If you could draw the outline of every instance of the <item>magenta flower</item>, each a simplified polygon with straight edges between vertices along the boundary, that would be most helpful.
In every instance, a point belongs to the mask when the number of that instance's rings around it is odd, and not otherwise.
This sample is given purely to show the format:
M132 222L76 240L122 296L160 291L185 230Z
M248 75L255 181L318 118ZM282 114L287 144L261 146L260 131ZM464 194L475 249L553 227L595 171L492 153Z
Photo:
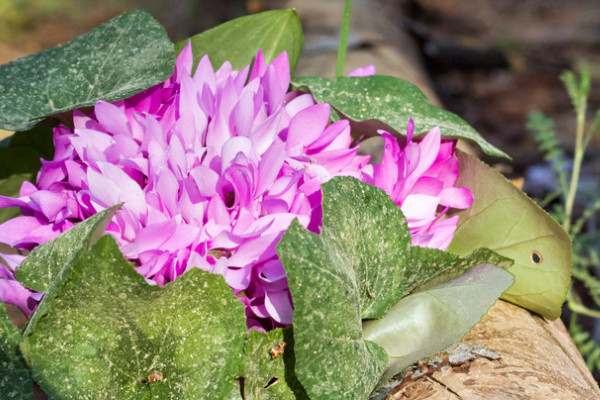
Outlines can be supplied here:
M221 275L245 304L249 328L270 329L292 323L293 307L285 273L274 249L290 222L297 218L307 229L318 233L321 222L321 184L334 176L347 174L384 188L407 215L414 245L447 248L456 225L456 218L441 218L448 207L462 208L471 204L468 190L453 188L458 173L453 142L440 142L439 130L431 132L421 143L413 143L410 128L408 144L402 151L393 137L383 132L386 148L381 166L367 165L369 157L357 155L358 147L351 147L350 122L343 120L330 124L330 105L315 103L311 95L288 91L290 76L287 53L267 65L260 51L251 70L234 71L228 62L215 71L205 55L192 75L192 53L189 44L177 58L174 75L167 81L130 98L113 103L98 102L90 116L75 110L72 130L62 125L54 130L55 157L51 162L44 160L35 185L24 181L17 199L0 196L0 207L20 207L23 215L0 225L0 241L21 250L30 250L98 212L120 202L123 206L106 229L118 242L123 254L151 284L164 285L194 266ZM30 316L43 294L33 292L16 281L13 272L24 257L1 254L6 265L0 264L0 300L18 306ZM370 68L357 74L370 74Z
M352 71L347 75L350 77L359 77L370 76L375 75L376 71L376 69L374 65L369 65L365 67L360 67Z
M1 207L20 206L24 215L0 225L0 241L19 249L28 250L55 237L75 224L116 203L125 203L106 231L117 239L124 254L149 281L162 285L195 266L222 275L236 294L243 291L250 327L262 323L267 328L290 325L293 311L284 270L274 248L290 222L297 217L305 227L317 231L320 221L320 184L337 175L360 176L360 169L369 159L356 154L358 148L350 148L350 128L347 120L329 124L330 108L327 104L315 104L310 94L287 94L290 77L287 54L283 53L268 66L259 52L252 70L233 71L227 62L216 73L205 56L192 76L192 53L189 44L178 58L174 75L166 82L128 99L114 103L98 102L90 116L74 111L74 130L61 126L54 131L56 153L53 161L44 161L36 185L24 182L18 199L0 197ZM18 305L29 315L35 306L30 292L14 281L13 271L20 261L19 256L3 256L8 266L1 268L0 296L2 301Z
M386 191L403 212L411 232L412 245L445 250L449 245L456 229L458 217L442 218L450 208L463 209L470 207L474 197L468 188L455 187L459 172L458 167L458 160L454 155L455 141L441 140L440 128L434 128L418 143L413 142L414 123L411 118L407 128L406 146L401 149L396 139L386 131L379 131L384 140L384 149L381 163L377 167L370 164L362 169L362 180Z

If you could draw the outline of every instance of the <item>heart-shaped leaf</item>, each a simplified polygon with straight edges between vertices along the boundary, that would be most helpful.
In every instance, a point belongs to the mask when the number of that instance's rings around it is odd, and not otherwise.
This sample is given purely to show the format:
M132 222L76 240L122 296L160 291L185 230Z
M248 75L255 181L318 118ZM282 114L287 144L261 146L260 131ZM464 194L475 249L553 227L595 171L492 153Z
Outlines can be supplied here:
M363 337L382 346L388 354L388 366L382 380L384 382L418 360L443 350L459 340L475 325L500 296L513 282L513 277L509 272L488 264L482 264L473 268L457 279L435 287L409 295L393 306L383 319L364 321Z
M309 232L295 222L288 229L278 245L278 253L286 270L295 309L293 324L295 341L296 373L311 399L364 399L374 387L385 364L386 355L381 348L362 339L362 319L382 318L388 309L417 286L451 270L460 270L472 262L437 250L411 248L409 229L400 209L383 190L348 177L337 177L322 185L323 201L323 224L320 235Z
M237 69L241 69L252 63L259 49L261 48L266 61L270 62L285 50L288 54L292 76L303 46L303 35L301 25L296 11L292 9L283 9L264 12L235 19L175 44L175 48L177 52L181 51L189 41L191 41L195 66L205 54L209 55L212 65L218 67L227 60Z
M29 400L32 396L32 383L29 371L24 363L18 350L18 343L21 335L17 327L13 324L8 315L4 304L0 303L0 398L7 400Z
M193 268L173 282L162 287L149 285L122 256L114 239L104 235L92 249L77 260L68 278L49 300L46 314L21 341L21 349L36 381L51 398L70 399L222 399L232 393L236 382L234 378L240 367L246 330L244 306L235 296L221 276Z
M146 12L134 11L119 16L66 44L0 66L0 128L10 130L25 130L44 117L94 104L100 100L114 101L128 97L164 80L173 73L174 51L163 27Z
M444 137L464 139L476 144L488 155L510 158L503 152L486 141L467 123L455 114L439 108L430 103L426 97L416 86L409 82L401 79L389 76L376 75L364 77L341 77L334 79L315 77L300 77L293 80L292 85L296 88L302 90L308 89L318 103L330 103L340 113L341 117L350 119L353 124L353 133L361 135L375 135L378 128L386 129L397 134L405 135L407 123L412 116L415 123L416 133L426 132L435 126L439 126ZM332 118L336 119L336 115L332 113Z
M514 260L514 264L508 269L515 277L515 284L503 294L502 298L540 314L548 319L555 319L559 317L570 284L571 268L571 243L567 234L550 216L516 187L495 170L478 160L462 152L458 152L460 174L456 186L468 187L474 193L474 204L469 208L457 213L460 217L454 238L448 250L460 255L468 254L476 248L485 247Z
M374 388L386 365L387 356L384 350L377 345L363 340L361 321L361 294L365 291L364 282L358 280L349 257L325 246L320 237L305 230L298 222L294 221L287 230L278 246L278 253L285 267L295 307L293 322L294 328L296 363L296 374L311 399L365 399ZM335 262L336 257L341 257L343 261Z

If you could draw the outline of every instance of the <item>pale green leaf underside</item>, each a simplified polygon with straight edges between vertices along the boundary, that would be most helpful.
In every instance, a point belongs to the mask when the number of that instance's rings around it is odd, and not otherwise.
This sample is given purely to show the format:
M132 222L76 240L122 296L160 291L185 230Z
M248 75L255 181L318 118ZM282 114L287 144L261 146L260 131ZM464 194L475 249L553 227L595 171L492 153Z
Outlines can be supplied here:
M448 250L460 255L465 255L480 247L485 247L514 260L513 266L508 269L515 277L515 284L503 294L502 298L540 314L549 319L558 319L570 283L571 269L571 244L567 234L553 219L522 192L495 170L471 156L458 152L460 174L457 185L470 188L474 195L474 203L469 209L458 212L459 220L453 241ZM541 263L536 264L531 256L534 251L539 253L542 259Z
M230 21L180 42L176 43L175 48L177 52L181 51L189 41L191 41L195 66L204 55L209 55L212 64L216 69L226 61L230 62L234 68L239 70L252 63L259 49L261 48L266 61L270 62L285 50L288 54L292 76L303 46L303 34L299 18L295 10L291 9L269 11L243 17Z
M241 361L246 328L243 304L237 300L221 276L196 269L192 269L164 287L150 286L123 257L112 237L104 235L92 249L77 261L68 280L59 288L49 302L47 314L21 342L21 349L38 383L50 397L63 400L108 399L222 399L233 392ZM155 371L162 372L163 380L147 383L147 377Z
M4 304L0 303L0 398L4 400L27 400L31 399L32 393L32 383L29 372L18 351L18 344L20 337L20 332L13 324L8 315Z
M68 43L0 66L0 128L8 130L25 130L43 117L95 104L99 100L114 101L128 97L164 80L173 73L174 51L163 27L146 12L134 11L115 18Z
M417 134L427 132L434 127L439 126L444 137L454 138L467 140L477 145L488 155L510 158L503 152L483 139L471 126L455 114L434 106L418 88L410 82L390 76L376 75L365 77L342 77L334 79L315 77L300 77L293 80L292 85L296 88L308 88L317 102L331 104L342 116L356 122L365 122L365 124L372 124L374 128L368 130L368 134L372 135L376 134L376 128L386 128L405 137L408 120L412 117L415 123L415 130ZM354 132L367 133L358 123Z
M445 349L462 338L482 317L502 293L506 289L513 283L513 277L509 272L488 264L482 264L473 268L460 277L452 281L420 292L414 293L404 298L391 308L384 318L377 320L365 321L363 334L365 339L383 346L389 357L388 367L382 379L382 383L420 359Z

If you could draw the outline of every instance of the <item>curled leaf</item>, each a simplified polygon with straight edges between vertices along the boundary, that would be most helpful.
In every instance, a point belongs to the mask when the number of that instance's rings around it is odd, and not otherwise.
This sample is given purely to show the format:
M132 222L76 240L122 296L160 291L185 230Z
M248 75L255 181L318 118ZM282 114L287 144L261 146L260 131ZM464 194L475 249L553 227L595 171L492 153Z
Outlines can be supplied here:
M473 268L460 277L449 282L405 297L392 307L382 319L364 321L363 332L364 338L382 346L388 354L388 366L381 382L385 381L420 359L445 349L462 338L481 318L500 296L513 282L513 277L509 272L489 264L482 264Z
M503 294L502 298L551 319L558 319L570 284L571 268L571 241L560 225L521 191L495 170L478 160L462 152L458 152L460 175L456 185L470 188L474 195L474 204L468 209L458 212L459 218L458 226L453 240L448 250L460 255L465 255L480 247L486 247L515 261L508 271L515 276L515 284Z

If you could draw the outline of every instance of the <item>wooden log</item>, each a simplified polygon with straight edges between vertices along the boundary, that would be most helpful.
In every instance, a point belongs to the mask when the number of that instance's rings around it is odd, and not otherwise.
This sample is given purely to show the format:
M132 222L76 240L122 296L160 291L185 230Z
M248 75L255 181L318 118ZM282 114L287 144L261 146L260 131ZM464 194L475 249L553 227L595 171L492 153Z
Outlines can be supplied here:
M482 347L499 355L499 359L493 361L482 356L449 368L440 368L415 380L407 379L387 393L386 400L448 399L460 400L492 399L496 400L523 399L589 400L600 399L600 391L564 326L560 320L550 322L521 308L503 301L499 301L460 342L469 347ZM435 359L443 360L445 353L440 353Z
M395 379L397 386L384 395L385 400L459 399L464 400L487 399L499 400L510 399L589 400L600 399L600 391L561 320L550 322L514 305L499 300L482 320L459 342L467 346L479 346L500 356L495 360L479 357L451 368L441 368L414 380ZM441 105L426 74L415 44L410 36L399 28L397 23L400 19L397 2L388 0L353 0L352 7L350 46L345 69L346 73L359 66L375 64L379 74L396 76L410 81L418 86L434 104ZM272 0L265 3L271 8L295 7L302 21L306 39L305 51L298 66L297 75L332 76L335 70L336 55L344 3L339 0ZM445 357L441 353L440 362Z

